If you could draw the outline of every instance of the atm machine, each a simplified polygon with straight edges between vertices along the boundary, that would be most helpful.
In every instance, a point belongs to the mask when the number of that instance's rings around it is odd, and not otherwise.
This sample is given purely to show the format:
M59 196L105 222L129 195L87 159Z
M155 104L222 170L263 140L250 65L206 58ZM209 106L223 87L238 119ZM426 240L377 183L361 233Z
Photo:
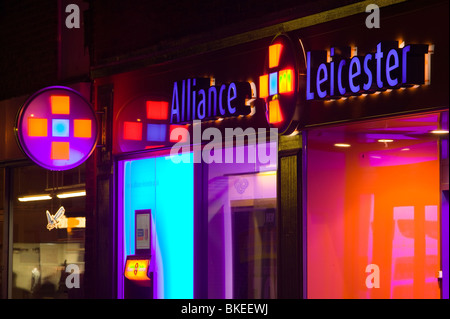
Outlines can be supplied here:
M127 256L124 271L124 299L153 299L153 279L151 247L151 212L150 208L145 210L135 210L135 254Z

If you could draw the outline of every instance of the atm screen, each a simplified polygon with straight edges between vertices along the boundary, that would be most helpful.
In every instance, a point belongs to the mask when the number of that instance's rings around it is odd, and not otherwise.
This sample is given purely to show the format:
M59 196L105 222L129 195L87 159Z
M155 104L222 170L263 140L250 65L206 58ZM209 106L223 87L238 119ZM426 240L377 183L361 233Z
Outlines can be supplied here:
M150 258L144 258L141 256L127 256L125 267L124 276L128 279L134 281L150 281L151 279L148 274L149 266L150 262Z

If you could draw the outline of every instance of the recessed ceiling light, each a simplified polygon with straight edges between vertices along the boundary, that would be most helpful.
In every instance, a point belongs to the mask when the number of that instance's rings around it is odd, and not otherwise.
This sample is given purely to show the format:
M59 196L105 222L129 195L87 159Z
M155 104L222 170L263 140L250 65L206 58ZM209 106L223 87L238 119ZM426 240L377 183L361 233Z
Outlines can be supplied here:
M378 142L383 143L389 143L395 141L391 139L379 139Z
M345 147L343 148L347 147L350 147L351 145L350 144L342 143L337 143L335 144L334 145L334 146L339 147Z

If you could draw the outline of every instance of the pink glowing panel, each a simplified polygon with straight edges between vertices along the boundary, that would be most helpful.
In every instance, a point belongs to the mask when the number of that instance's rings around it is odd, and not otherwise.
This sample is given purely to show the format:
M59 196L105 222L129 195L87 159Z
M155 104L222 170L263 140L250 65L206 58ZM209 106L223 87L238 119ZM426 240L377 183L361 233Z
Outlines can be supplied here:
M97 122L96 117L88 101L76 91L66 87L58 86L43 88L31 96L25 103L20 111L16 125L16 132L20 146L27 156L38 165L48 170L66 170L76 167L84 162L91 154L95 147L97 139Z

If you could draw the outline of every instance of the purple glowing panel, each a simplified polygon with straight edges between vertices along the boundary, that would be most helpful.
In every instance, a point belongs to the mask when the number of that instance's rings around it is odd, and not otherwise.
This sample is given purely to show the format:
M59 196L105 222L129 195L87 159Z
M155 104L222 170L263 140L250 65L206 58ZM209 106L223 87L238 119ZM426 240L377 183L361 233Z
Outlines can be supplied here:
M35 93L25 102L18 115L16 126L16 132L20 146L27 156L38 165L48 170L66 170L76 167L84 162L91 154L96 146L97 136L97 121L94 113L88 101L83 98L79 93L69 88L60 86L54 86L45 88Z

